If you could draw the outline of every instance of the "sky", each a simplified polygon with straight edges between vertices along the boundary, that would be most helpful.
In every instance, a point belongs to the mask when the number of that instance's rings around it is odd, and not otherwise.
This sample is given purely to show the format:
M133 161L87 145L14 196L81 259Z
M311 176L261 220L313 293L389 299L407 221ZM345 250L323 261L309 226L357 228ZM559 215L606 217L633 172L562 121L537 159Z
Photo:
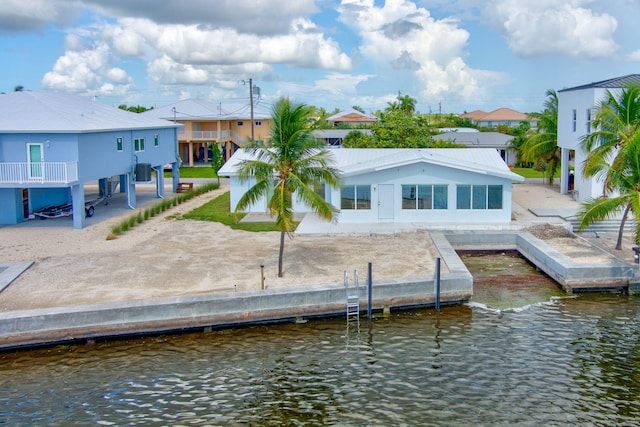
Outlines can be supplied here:
M268 108L281 96L330 111L358 106L370 113L385 109L398 95L415 97L419 113L458 113L507 107L523 112L542 111L548 89L556 90L640 72L640 0L179 0L2 0L0 7L0 92L11 92L20 84L25 90L67 92L93 97L104 104L159 107L191 97L218 102L249 102L250 80L256 89L256 103Z

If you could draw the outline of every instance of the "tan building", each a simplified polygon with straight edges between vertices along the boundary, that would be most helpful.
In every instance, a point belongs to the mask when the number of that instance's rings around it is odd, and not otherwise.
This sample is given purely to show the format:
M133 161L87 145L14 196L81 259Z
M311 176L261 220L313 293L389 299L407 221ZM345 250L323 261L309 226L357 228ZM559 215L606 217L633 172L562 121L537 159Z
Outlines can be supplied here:
M526 114L507 108L500 108L489 112L485 112L481 110L477 110L467 113L459 115L460 118L466 118L470 120L477 126L482 127L494 128L500 125L504 125L512 127L516 127L523 121L528 121L532 127L537 127L537 119Z
M218 145L225 159L230 158L237 148L244 146L248 140L264 141L268 139L271 129L271 112L260 105L254 105L252 115L250 103L216 103L199 99L187 99L172 104L146 111L142 114L183 124L183 128L178 130L178 154L183 164L191 166L210 163L213 143Z

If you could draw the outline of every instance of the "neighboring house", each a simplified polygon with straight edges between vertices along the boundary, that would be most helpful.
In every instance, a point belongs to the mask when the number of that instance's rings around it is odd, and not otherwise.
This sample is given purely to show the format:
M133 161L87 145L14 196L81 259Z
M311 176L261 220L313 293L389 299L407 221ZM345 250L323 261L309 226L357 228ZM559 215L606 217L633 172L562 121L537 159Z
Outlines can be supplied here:
M266 141L271 131L271 113L259 105L254 105L253 113L250 104L232 103L215 103L199 99L187 99L172 104L146 111L142 114L151 117L159 118L183 124L184 126L178 136L179 152L182 162L192 166L198 162L207 163L211 160L211 144L217 143L226 159L230 158L237 148L244 146L247 140Z
M508 108L500 108L487 113L480 110L476 110L472 112L459 115L458 117L469 119L473 123L479 127L483 127L494 128L503 125L511 127L515 127L519 126L521 122L525 121L529 122L530 126L533 128L537 127L537 120L533 117Z
M447 141L458 144L462 144L470 148L493 148L497 150L502 158L508 166L514 166L517 159L516 151L512 148L510 148L510 144L514 137L509 135L498 132L480 132L476 131L451 131L440 134L434 135L432 139Z
M74 228L83 228L85 223L85 204L84 183L98 180L102 192L109 192L108 182L118 183L121 192L126 192L128 207L136 207L136 180L151 181L151 169L157 171L156 192L159 198L164 195L163 164L174 162L173 184L175 189L179 179L176 158L178 125L105 105L87 98L68 94L20 91L0 95L0 207L0 224L15 224L33 217L33 213L46 206L72 203Z
M523 182L524 178L511 172L495 149L442 148L438 149L343 149L331 151L336 166L343 174L343 188L318 188L317 192L324 195L325 199L340 210L339 223L412 222L438 225L447 224L506 223L511 222L511 198L513 181ZM248 151L239 149L220 171L220 175L230 176L230 210L234 210L240 198L254 183L253 179L242 184L238 178L238 166L243 160L251 158ZM249 208L248 212L267 212L266 201L265 198ZM294 207L295 212L309 212L308 208L296 200Z
M374 116L365 114L361 112L354 109L349 109L351 110L342 111L335 114L331 116L326 119L327 121L335 126L342 123L346 123L354 127L365 125L369 124L369 123L378 121L378 118Z
M324 141L327 147L332 148L339 148L342 146L343 140L349 133L355 131L360 132L366 135L370 135L373 133L367 129L319 129L312 132L313 136Z
M587 157L588 153L581 149L580 142L587 135L593 131L592 122L595 118L596 110L601 101L605 100L610 92L616 97L629 83L640 84L640 74L634 74L601 81L565 89L557 91L558 97L558 145L561 149L561 180L560 189L563 194L572 192L575 199L581 202L602 196L603 192L603 184L596 178L584 179L582 171L582 166ZM571 171L572 165L576 170Z

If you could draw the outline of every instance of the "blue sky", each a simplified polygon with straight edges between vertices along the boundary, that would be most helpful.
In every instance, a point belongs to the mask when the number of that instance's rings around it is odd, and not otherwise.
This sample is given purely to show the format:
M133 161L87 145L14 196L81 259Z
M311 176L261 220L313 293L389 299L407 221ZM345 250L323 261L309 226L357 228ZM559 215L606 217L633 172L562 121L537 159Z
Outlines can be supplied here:
M359 106L370 112L384 109L399 93L416 98L418 112L460 113L478 109L489 111L503 106L525 112L542 110L546 89L558 89L640 72L640 0L187 0L3 0L0 4L0 55L2 66L0 92L10 92L19 84L29 90L70 92L93 97L109 105L162 106L186 98L200 98L218 102L248 100L248 79L260 88L260 103L269 107L280 95L329 110Z

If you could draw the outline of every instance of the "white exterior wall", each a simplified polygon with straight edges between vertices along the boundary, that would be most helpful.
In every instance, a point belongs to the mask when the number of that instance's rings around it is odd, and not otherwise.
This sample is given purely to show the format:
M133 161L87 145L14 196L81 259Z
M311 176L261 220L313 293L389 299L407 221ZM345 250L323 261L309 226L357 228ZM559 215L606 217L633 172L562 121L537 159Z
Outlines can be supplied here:
M587 123L588 119L587 110L591 108L591 120L595 119L595 111L600 102L608 96L609 90L599 88L587 88L587 89L558 92L558 146L566 150L575 150L573 162L574 168L574 192L576 200L584 202L591 198L601 197L603 188L602 183L592 178L584 179L582 166L588 155L580 148L580 141L588 134ZM569 165L563 155L563 163L561 167L561 192L565 194L569 191L568 184ZM573 121L573 110L576 110L576 126L574 132ZM613 89L609 91L616 95L619 90Z
M345 223L399 222L441 223L508 223L511 219L511 194L512 184L510 180L438 166L423 163L361 175L344 179L344 185L371 185L371 210L341 210L339 221ZM456 209L456 192L458 184L465 185L473 184L498 185L503 185L503 208L499 210L476 210L470 209L460 210ZM423 184L448 185L448 209L402 209L402 184ZM393 218L379 219L379 206L378 189L380 184L394 184L393 213ZM333 205L340 209L340 189L333 189L332 194Z

